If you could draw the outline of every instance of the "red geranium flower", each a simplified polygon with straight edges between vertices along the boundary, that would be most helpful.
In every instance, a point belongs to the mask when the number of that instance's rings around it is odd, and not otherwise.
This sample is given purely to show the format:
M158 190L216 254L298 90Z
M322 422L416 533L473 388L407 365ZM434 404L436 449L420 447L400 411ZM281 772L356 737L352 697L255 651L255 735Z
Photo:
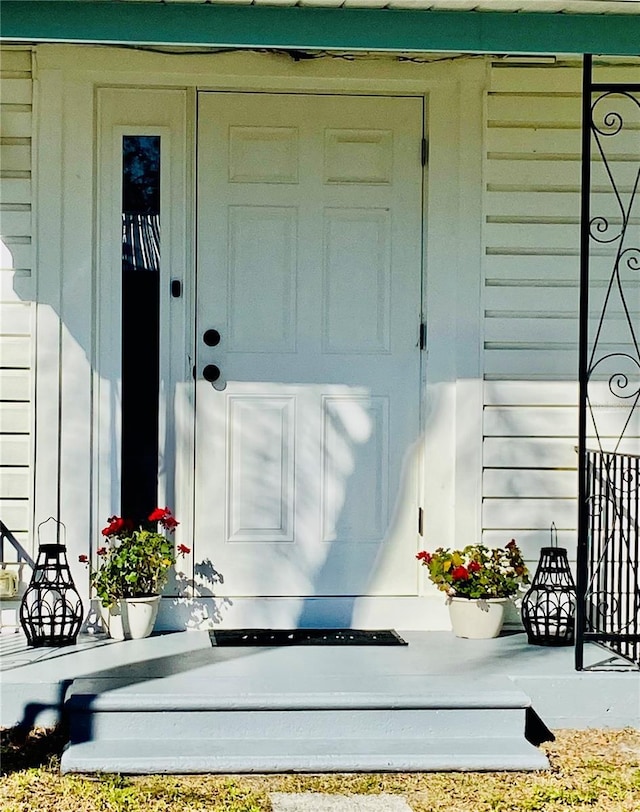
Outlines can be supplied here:
M107 536L115 535L128 528L128 522L121 517L113 516L108 518L109 525L102 530L102 535Z
M190 553L191 549L183 544L179 544L177 548L178 552L185 555Z
M419 560L424 561L425 565L430 563L432 558L431 554L426 551L421 551L415 556Z
M173 516L171 511L168 507L162 508L158 507L149 515L149 521L158 521L166 530L173 531L178 526L179 522Z
M107 548L105 547L100 547L99 549L98 547L97 553L99 556L103 556L107 554Z
M474 560L475 561L471 561L468 568L470 572L475 572L479 571L482 567L480 563L479 562Z
M82 554L78 556L78 561L81 563L88 563L88 557L86 554Z
M454 580L467 580L469 577L469 573L466 567L462 566L458 566L452 570L451 575Z
M173 531L178 525L179 523L173 516L169 515L160 520L160 522L166 530Z

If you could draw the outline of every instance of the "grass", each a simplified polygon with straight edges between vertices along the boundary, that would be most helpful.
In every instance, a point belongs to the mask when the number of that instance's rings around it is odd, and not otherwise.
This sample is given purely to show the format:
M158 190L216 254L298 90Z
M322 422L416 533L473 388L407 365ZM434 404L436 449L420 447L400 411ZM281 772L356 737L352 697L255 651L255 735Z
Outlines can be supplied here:
M640 811L640 731L629 729L618 731L557 731L555 741L542 745L550 760L551 771L530 773L422 773L223 776L124 776L107 774L96 776L59 775L59 760L64 738L62 731L35 730L22 737L15 731L4 731L1 750L0 807L1 812L161 812L270 812L269 792L320 792L334 794L375 794L383 792L402 795L415 812L635 812Z

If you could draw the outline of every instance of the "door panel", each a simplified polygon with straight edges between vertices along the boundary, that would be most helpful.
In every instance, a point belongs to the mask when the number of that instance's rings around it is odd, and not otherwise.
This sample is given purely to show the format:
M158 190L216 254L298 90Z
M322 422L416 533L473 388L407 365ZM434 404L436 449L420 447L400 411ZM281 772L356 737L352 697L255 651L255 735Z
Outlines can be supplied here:
M418 491L410 453L419 436L420 354L417 342L421 304L422 178L419 158L423 116L422 100L413 98L201 93L199 99L198 152L198 250L196 340L196 487L195 562L209 560L225 580L215 592L230 596L410 595L416 592L415 546ZM219 366L222 379L212 384L201 377L207 363ZM220 331L221 343L209 348L201 337L210 328Z

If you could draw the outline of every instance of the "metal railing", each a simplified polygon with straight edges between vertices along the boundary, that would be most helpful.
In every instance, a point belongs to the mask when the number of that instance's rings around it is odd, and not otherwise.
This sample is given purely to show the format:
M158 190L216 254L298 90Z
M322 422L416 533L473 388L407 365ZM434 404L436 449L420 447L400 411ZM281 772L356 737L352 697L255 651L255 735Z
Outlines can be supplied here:
M5 562L7 544L14 550L10 563L25 564L33 568L35 563L29 554L2 521L0 519L0 561Z
M640 561L639 508L640 456L589 450L587 454L587 500L589 511L589 530L586 551L587 586L584 596L578 607L581 617L583 631L579 645L591 641L602 645L613 653L640 667Z
M584 642L594 641L633 666L640 667L640 605L638 519L640 444L640 351L638 281L640 266L640 231L636 212L640 199L640 152L637 134L640 123L640 83L593 82L591 55L585 55L583 76L580 281L579 394L579 495L575 666L578 671L584 668Z

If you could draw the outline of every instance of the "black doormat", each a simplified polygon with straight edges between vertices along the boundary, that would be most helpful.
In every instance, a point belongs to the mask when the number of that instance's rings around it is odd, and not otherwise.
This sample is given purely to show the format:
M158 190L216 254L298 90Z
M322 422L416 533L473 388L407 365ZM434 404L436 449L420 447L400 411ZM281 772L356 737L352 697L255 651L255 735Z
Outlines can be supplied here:
M212 646L256 646L322 645L341 646L384 645L408 645L395 630L316 629L234 629L209 631Z

